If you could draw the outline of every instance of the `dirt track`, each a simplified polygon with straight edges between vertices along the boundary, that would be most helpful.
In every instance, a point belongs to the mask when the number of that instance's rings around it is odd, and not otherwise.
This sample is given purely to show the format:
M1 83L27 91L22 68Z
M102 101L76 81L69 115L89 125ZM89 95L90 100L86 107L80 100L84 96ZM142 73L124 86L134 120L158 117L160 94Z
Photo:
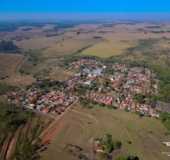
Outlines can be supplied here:
M49 144L54 138L57 134L58 132L59 134L60 128L61 130L64 125L62 121L62 119L71 109L72 111L72 108L76 102L74 103L69 107L68 108L68 109L59 116L57 116L54 120L43 132L40 136L41 140L42 138L42 143L45 145Z

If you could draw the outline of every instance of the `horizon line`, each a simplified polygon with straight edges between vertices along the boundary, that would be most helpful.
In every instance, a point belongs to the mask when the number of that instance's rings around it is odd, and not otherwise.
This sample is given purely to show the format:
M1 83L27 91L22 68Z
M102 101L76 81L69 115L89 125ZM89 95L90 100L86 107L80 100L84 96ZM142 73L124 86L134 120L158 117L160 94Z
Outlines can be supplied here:
M94 12L86 12L88 13L80 12L66 12L54 13L40 12L32 13L28 12L18 13L11 13L1 12L0 16L0 20L8 20L6 21L13 20L96 20L103 20L101 19L110 20L119 20L123 19L128 20L155 20L159 21L164 20L170 20L170 12Z

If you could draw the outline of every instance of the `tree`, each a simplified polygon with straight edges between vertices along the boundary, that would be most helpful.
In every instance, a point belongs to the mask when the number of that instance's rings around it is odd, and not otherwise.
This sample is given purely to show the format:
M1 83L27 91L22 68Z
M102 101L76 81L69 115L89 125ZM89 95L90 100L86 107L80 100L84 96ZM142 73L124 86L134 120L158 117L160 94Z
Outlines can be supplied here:
M127 156L128 157L124 156L121 156L116 159L117 160L139 160L139 157L131 155Z
M15 53L19 51L19 48L12 42L14 41L6 41L2 40L1 42L0 40L0 52L6 52L4 53L9 52Z
M145 101L145 96L141 94L137 94L134 96L134 100L139 103L144 103Z
M120 149L122 147L122 143L120 141L116 141L115 144L115 149Z
M160 118L165 127L170 131L170 113L167 113L165 112L160 114Z
M114 149L114 145L112 137L112 135L108 134L107 134L103 137L102 141L104 148L105 152L107 153L111 153Z

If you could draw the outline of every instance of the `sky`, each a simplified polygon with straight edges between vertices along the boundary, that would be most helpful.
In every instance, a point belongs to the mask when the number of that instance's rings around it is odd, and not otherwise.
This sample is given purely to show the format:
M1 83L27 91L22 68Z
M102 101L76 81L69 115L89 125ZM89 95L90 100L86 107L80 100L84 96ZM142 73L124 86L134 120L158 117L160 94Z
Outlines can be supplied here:
M62 14L60 13L69 14L97 14L124 13L130 14L134 13L170 13L170 0L0 0L0 18L12 16L17 15L21 16L21 14L26 15L31 14L29 15L38 14Z

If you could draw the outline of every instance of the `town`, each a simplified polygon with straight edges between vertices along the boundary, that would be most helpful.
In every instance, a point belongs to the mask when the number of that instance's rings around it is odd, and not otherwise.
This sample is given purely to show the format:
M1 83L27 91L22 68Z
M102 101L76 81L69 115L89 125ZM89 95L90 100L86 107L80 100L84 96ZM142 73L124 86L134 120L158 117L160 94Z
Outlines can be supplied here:
M149 116L159 118L159 112L157 112L156 107L151 98L156 95L158 91L158 81L155 75L152 71L147 68L143 67L130 66L125 64L117 63L106 63L101 61L94 58L82 57L69 63L68 69L74 71L74 75L71 76L68 80L64 81L41 80L37 80L37 82L27 89L22 91L12 92L8 93L8 99L11 103L20 104L22 107L40 112L46 114L50 113L54 114L59 115L65 111L72 104L76 101L83 101L89 103L98 104L102 106L107 106L111 108L115 108L138 113L142 116Z

